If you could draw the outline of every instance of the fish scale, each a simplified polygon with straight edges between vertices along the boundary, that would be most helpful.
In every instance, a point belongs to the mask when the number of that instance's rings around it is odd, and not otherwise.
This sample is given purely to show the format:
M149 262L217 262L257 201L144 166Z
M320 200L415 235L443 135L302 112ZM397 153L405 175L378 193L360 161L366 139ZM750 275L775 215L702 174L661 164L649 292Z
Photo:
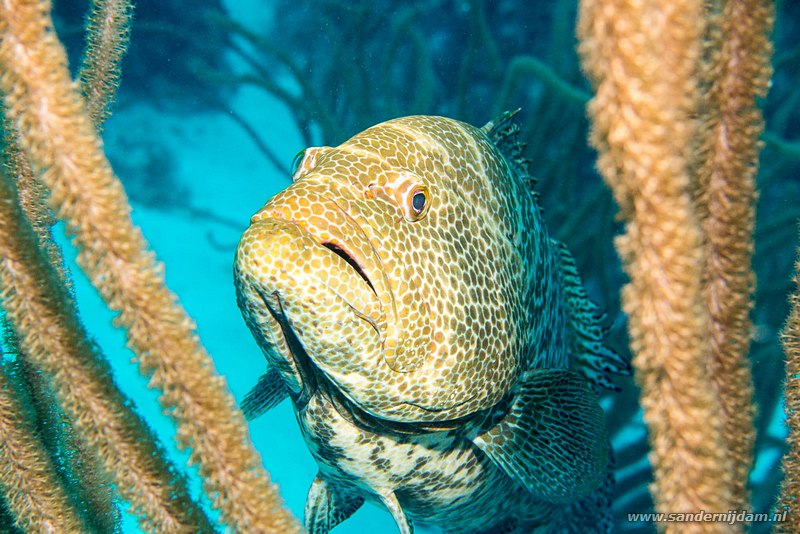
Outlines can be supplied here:
M599 311L587 297L567 248L548 236L517 139L518 129L508 112L481 129L443 117L415 116L392 120L370 128L337 147L312 147L301 155L290 187L274 197L254 216L238 247L235 268L237 302L270 367L242 406L250 417L290 396L306 443L320 468L306 501L306 528L313 533L327 532L369 500L389 510L402 533L411 532L413 521L437 524L447 532L603 531L608 525L608 446L603 415L595 389L612 386L609 375L629 372L627 363L605 346Z

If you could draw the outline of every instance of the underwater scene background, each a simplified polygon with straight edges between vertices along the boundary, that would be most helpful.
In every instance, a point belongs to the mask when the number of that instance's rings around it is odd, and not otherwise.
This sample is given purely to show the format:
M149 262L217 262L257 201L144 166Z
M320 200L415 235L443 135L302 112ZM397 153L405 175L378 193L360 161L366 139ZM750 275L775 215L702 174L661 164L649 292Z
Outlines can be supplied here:
M134 207L133 218L166 268L167 283L196 322L198 333L235 398L240 401L265 369L265 363L236 306L232 276L234 249L250 218L270 197L290 184L292 157L307 146L336 145L377 122L410 114L443 115L481 126L506 109L522 108L519 115L528 158L551 234L570 248L590 296L607 314L609 344L630 361L626 319L620 308L620 289L626 281L613 242L623 230L612 195L595 169L595 154L587 142L589 125L585 108L592 90L580 70L575 33L577 1L445 0L395 2L390 0L222 1L143 0L136 2L129 49L123 61L121 85L103 136L106 152ZM794 1L777 1L774 32L773 81L763 107L766 123L759 169L754 265L757 278L751 350L757 407L756 463L750 478L753 512L765 512L773 508L781 479L780 465L786 439L782 399L783 356L778 335L789 312L800 203L800 11ZM67 258L83 322L111 364L117 385L132 399L178 466L187 466L188 453L176 450L174 423L161 413L157 393L137 371L123 333L112 326L113 317L74 262L75 254L61 227L55 232ZM603 397L616 460L614 512L619 532L652 532L654 525L627 521L627 514L651 511L649 450L635 382L629 377L616 380L622 391ZM306 495L317 468L301 437L289 401L250 423L250 434L267 470L295 516L302 517ZM80 65L88 1L53 2L55 26L69 53L71 66ZM340 533L397 531L390 514L374 506L365 506L334 531ZM217 517L203 493L196 467L186 468L192 495ZM7 509L0 502L0 531L16 532ZM122 512L122 532L139 532L135 518ZM4 365L12 365L15 356L4 347ZM750 531L767 532L771 525L755 523ZM438 532L416 524L417 533Z

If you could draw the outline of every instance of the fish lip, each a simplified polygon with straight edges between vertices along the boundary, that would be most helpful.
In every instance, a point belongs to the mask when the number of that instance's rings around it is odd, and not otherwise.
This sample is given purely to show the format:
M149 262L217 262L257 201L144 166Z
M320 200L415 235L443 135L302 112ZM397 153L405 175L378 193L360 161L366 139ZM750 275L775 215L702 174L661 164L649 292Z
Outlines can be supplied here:
M345 209L332 197L326 194L321 194L317 198L335 207L359 232L359 236L369 248L369 257L365 257L346 242L348 240L321 236L299 218L287 216L279 209L273 209L266 213L266 218L287 222L296 226L304 233L313 238L319 246L326 248L329 252L340 256L356 274L364 280L375 295L384 314L394 316L394 307L395 297L387 280L381 258L370 237L363 228L361 223ZM373 327L381 340L385 340L386 332L371 318L360 310L351 306L356 313ZM389 311L381 296L382 292L388 293ZM381 279L381 283L376 283L377 279Z
M351 253L346 246L336 240L328 239L324 239L313 232L300 220L289 217L284 217L274 213L269 215L269 219L279 220L293 224L302 232L314 238L318 244L343 259L354 272L365 281L376 296L378 296L377 291L369 276L362 265L364 261L359 262L358 258L358 254ZM371 242L367 239L373 254L377 257L377 252ZM328 200L344 213L346 213L336 202L328 198ZM360 225L356 224L361 231Z
M343 259L348 265L352 269L365 281L376 296L378 296L378 293L368 275L355 257L339 244L329 240L327 241L321 241L320 245L326 248Z
M327 195L323 195L324 199L330 202L357 228L368 245L373 259L376 266L382 265L379 254L372 242L370 238L364 230L361 224L344 208L332 197ZM375 294L379 297L378 292L370 277L366 268L367 261L363 258L359 258L358 254L354 254L345 247L340 244L332 243L346 253L358 267L359 274L364 277Z
M324 384L330 381L324 369L320 367L304 346L302 336L298 335L292 323L292 314L285 309L284 301L291 296L277 288L263 287L256 283L255 288L264 307L277 325L286 345L280 353L290 363L285 370L293 376L297 385L289 388L290 395L297 409L302 410L320 389L325 389ZM321 253L336 255L347 263L347 268L340 265L340 269L349 269L364 281L364 292L368 286L374 298L375 307L382 308L376 289L357 259L359 255L348 251L351 247L342 246L343 239L325 240L309 229L302 219L278 215L275 210L266 214L250 225L260 221L266 223L271 220L281 225L291 225L306 241L302 246L315 254ZM367 322L380 339L381 334L380 323L382 319L371 317L369 308L361 309L359 303L353 301L335 287L327 286L332 296L351 309L356 317ZM367 253L366 243L362 247L362 253ZM363 234L363 229L359 226L358 231ZM355 279L348 283L356 283ZM370 242L370 249L374 251Z
M329 250L334 254L342 258L348 266L365 281L376 297L380 301L379 296L377 291L364 270L360 267L353 257L334 243L323 242L319 244ZM342 297L345 302L358 317L366 321L375 331L379 338L382 337L380 325L375 320L362 310L359 309ZM357 267L353 266L355 262Z
M382 259L371 238L357 218L353 216L332 197L326 194L321 196L337 208L340 212L360 233L360 237L368 245L371 262L366 257L362 258L360 254L351 252L354 247L347 247L337 243L332 243L344 251L358 266L360 271L377 298L383 313L389 320L393 320L396 314L395 309L395 296L388 281L385 268ZM370 323L378 335L383 344L387 332L373 320L364 314L358 313ZM381 292L385 292L389 304L384 303ZM380 279L382 283L375 284L376 279ZM315 235L318 240L323 241Z

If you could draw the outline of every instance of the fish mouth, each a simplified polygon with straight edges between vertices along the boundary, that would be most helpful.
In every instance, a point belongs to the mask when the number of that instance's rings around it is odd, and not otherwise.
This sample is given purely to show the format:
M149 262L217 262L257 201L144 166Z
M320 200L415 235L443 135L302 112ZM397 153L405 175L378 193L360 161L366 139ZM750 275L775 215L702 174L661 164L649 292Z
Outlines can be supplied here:
M309 194L306 198L313 203L320 203L328 208L325 212L326 224L319 224L321 217L309 217L296 207L293 202L276 202L274 206L269 206L251 219L251 224L259 220L271 219L293 225L304 235L315 241L317 245L343 261L338 263L340 267L357 276L364 284L364 291L369 291L369 297L362 293L357 303L346 297L352 294L354 279L350 287L342 280L338 280L334 273L323 273L331 290L348 302L355 313L371 324L376 331L382 343L387 339L390 320L396 320L395 299L380 256L362 226L351 214L332 198L324 194Z
M352 295L354 290L358 292L353 310L374 326L381 344L383 362L392 372L409 373L422 367L432 349L430 307L395 250L389 236L392 229L376 227L367 214L361 212L359 204L349 200L348 194L337 190L335 185L310 182L305 178L273 198L251 220L251 225L269 219L293 225L318 246L336 257L337 268L345 270L340 277L334 272L320 274L330 289L340 295ZM346 288L345 278L351 286ZM412 337L409 332L418 333Z
M320 244L344 260L367 284L375 295L377 296L378 294L375 287L366 273L355 258L351 255L341 246L332 242L324 242Z
M386 323L381 303L368 270L363 268L359 254L340 245L339 240L324 241L296 221L267 216L254 221L240 240L235 267L237 299L249 326L260 341L266 357L284 377L297 405L303 405L318 389L322 376L357 375L361 361L360 348L376 362L379 356L381 325Z

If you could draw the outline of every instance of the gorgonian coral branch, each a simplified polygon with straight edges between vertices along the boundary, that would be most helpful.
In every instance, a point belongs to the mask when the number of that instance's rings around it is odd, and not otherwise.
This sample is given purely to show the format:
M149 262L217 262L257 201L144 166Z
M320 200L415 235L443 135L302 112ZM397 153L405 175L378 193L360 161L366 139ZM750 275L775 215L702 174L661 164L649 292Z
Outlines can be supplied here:
M697 74L703 53L702 40L707 31L704 2L698 0L664 1L633 3L620 0L583 0L578 28L584 69L596 87L596 95L588 106L594 124L590 139L598 151L598 167L615 196L626 222L626 233L617 240L617 247L630 281L622 293L623 306L628 316L636 379L642 390L641 401L649 431L655 477L653 492L658 511L729 510L734 502L732 491L733 468L723 435L720 407L709 368L710 324L703 284L706 259L702 222L693 198L696 183L691 173L696 130L694 120L703 97ZM715 530L714 524L694 524L696 531Z
M41 0L9 0L0 5L0 80L8 113L16 123L21 145L51 190L51 203L57 215L64 220L79 250L78 261L111 309L119 311L118 323L127 329L129 342L136 354L142 370L163 393L160 400L178 423L178 443L191 449L191 461L199 464L207 493L222 512L222 519L241 532L267 531L288 532L298 528L294 519L284 508L248 438L244 420L194 332L194 325L165 285L162 270L130 217L130 206L103 153L93 125L66 67L66 55L53 30L49 2Z

